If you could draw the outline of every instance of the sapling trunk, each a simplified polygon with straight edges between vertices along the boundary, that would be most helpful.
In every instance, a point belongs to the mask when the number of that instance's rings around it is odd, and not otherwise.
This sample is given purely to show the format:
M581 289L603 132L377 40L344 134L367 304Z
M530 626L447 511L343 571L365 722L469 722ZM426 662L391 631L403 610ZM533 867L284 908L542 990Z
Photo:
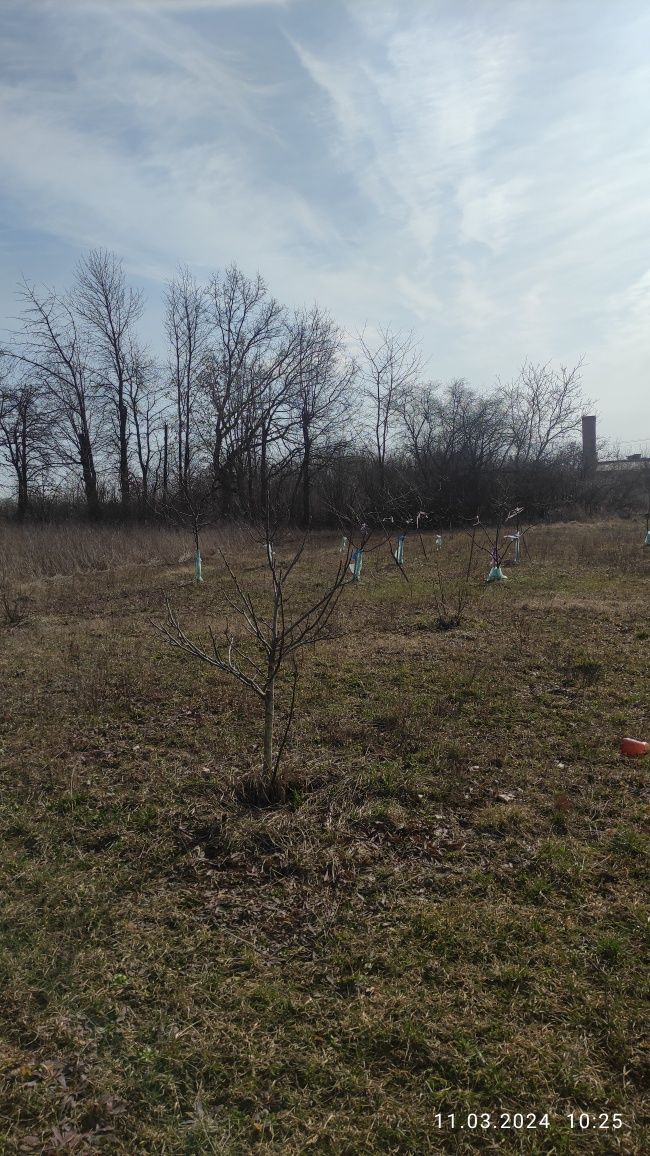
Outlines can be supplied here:
M193 511L193 530L195 545L195 580L197 584L203 583L202 570L202 559L200 549L199 522L199 515L197 511Z
M264 699L264 731L263 754L263 773L264 781L270 784L274 781L273 749L274 705L274 691L275 677L273 676L266 688Z
M267 664L267 670L266 683L264 689L264 729L263 752L263 775L265 782L272 785L278 767L274 768L273 755L274 701L275 682L277 667L278 622L281 597L281 587L276 576L270 543L267 543L269 552L269 563L272 569L274 598L271 624L270 643Z

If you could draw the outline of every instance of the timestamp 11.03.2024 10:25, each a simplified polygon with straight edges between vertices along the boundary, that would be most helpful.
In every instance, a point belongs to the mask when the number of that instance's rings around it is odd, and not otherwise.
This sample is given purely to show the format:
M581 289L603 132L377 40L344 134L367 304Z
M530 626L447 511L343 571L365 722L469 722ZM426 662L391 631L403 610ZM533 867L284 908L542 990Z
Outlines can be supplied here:
M491 1130L514 1130L521 1131L551 1128L551 1113L501 1111L497 1112L438 1113L434 1115L434 1124L438 1130L465 1130L470 1131ZM624 1126L622 1115L616 1112L589 1113L585 1112L568 1112L556 1117L558 1123L561 1119L566 1122L572 1131L618 1131Z

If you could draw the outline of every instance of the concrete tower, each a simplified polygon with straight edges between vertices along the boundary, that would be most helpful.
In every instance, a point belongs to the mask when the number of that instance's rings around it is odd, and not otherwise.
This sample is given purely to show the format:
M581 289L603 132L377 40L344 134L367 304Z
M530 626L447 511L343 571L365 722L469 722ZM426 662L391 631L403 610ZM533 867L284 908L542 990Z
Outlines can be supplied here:
M597 463L596 430L596 415L582 415L582 452L583 468L586 473L590 473L595 471Z

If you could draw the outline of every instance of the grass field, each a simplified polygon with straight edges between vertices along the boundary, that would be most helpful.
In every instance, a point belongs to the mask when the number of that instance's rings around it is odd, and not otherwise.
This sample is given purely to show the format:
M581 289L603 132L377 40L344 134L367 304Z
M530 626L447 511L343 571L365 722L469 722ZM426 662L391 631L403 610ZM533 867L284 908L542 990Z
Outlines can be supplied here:
M285 806L256 811L238 802L237 783L260 762L259 707L243 688L167 646L151 623L162 620L166 595L193 636L224 620L223 568L208 535L202 587L193 586L188 544L179 535L114 531L3 530L0 565L10 602L22 594L24 621L0 625L0 1152L326 1154L485 1152L644 1154L650 1152L647 1106L649 1046L648 759L621 760L617 747L623 734L649 739L650 558L640 525L613 523L535 528L528 537L531 557L502 584L486 588L487 554L478 557L471 601L460 629L439 633L432 599L434 568L407 539L405 582L386 551L368 556L361 583L344 592L339 615L341 637L306 653L286 768L290 789ZM325 535L310 546L296 592L299 602L338 561L338 540ZM263 556L240 533L235 542L245 584L261 596L266 578ZM457 572L467 539L447 538L440 566Z

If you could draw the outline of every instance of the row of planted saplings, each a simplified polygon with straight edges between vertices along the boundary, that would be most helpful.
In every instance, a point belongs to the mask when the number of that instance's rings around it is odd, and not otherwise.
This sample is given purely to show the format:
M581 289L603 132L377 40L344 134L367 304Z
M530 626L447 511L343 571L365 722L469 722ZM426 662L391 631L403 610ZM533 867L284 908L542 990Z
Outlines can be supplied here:
M478 516L469 528L473 539L480 533L479 548L488 552L490 560L490 569L486 579L487 583L506 580L502 567L511 550L510 562L518 565L522 558L522 546L527 549L525 541L526 529L522 529L520 522L523 507L515 507L492 532L483 524ZM354 545L347 536L343 536L340 547L340 554L350 553L349 569L356 583L361 577L364 555L369 549L376 549L388 542L395 562L401 570L404 562L404 546L408 533L414 530L419 536L422 550L426 558L426 551L420 530L420 523L429 517L425 511L419 511L415 516L405 519L394 546L392 533L394 518L379 519L379 527L383 536L373 546L369 545L372 532L370 525L366 522L361 523L358 531L359 545ZM438 530L434 540L437 552L443 548L443 534ZM503 527L508 523L512 523L512 533L503 533Z
M525 536L530 527L522 528L520 520L524 507L516 507L491 531L482 523L478 514L470 529L474 533L479 530L486 540L478 543L479 547L489 553L490 567L485 583L491 583L507 580L507 576L503 571L504 561L517 565L522 561L522 548L529 554ZM370 543L372 529L366 521L362 522L358 530L359 542L358 546L345 535L341 539L340 554L350 553L349 569L354 582L358 582L361 578L364 556L370 549L376 549L388 542L395 562L402 569L404 562L404 548L408 533L414 528L419 537L425 557L426 552L420 531L420 523L430 517L425 511L420 511L411 518L407 518L398 534L395 547L392 540L393 518L379 519L379 526L384 536L371 548ZM197 542L195 554L195 582L203 583L201 553ZM650 510L646 516L646 531L643 545L650 547ZM442 531L437 531L434 541L436 550L441 550L443 546ZM512 522L512 532L504 534L502 528ZM272 545L267 541L267 552L272 555Z

